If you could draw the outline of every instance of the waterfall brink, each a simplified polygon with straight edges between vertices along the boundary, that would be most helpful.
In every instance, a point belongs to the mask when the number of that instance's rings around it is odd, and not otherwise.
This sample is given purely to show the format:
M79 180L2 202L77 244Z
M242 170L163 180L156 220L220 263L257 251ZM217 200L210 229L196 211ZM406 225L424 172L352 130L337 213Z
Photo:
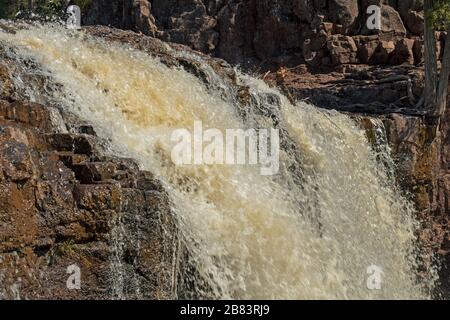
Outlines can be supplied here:
M82 33L72 33L56 26L32 26L12 34L0 32L0 40L15 48L15 55L34 59L62 87L51 96L60 105L93 124L99 136L109 140L116 151L137 159L142 167L155 173L162 181L169 194L188 255L185 262L180 262L178 295L187 298L291 299L427 298L422 285L417 284L414 232L417 226L411 204L400 194L384 165L377 162L377 153L389 151L373 151L364 131L348 116L335 112L322 111L305 103L292 104L277 91L266 86L262 81L241 74L239 81L250 88L254 107L243 115L236 102L224 98L220 92L206 87L202 81L182 68L170 68L147 54L118 45L94 39ZM279 175L263 177L256 166L198 165L177 166L171 162L171 133L176 129L193 127L194 121L201 121L205 127L223 130L230 128L266 128L275 126L282 131ZM382 269L380 290L368 287L373 267ZM390 159L389 154L383 154L383 159ZM220 82L217 76L210 80Z

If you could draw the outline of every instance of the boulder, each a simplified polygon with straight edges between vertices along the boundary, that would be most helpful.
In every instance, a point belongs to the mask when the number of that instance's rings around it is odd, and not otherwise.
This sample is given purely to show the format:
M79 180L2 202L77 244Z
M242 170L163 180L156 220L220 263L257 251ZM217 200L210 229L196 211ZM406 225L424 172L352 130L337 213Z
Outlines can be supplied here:
M342 25L346 30L350 30L355 23L359 15L359 9L358 2L353 0L329 0L328 3L328 16L331 21Z
M36 103L0 100L0 272L2 280L0 295L1 299L109 299L121 296L136 299L171 298L173 293L173 258L176 240L176 229L170 210L169 200L160 182L148 172L141 172L133 160L102 156L97 146L98 138L90 135L73 133L56 133L49 116L57 110ZM67 268L75 263L80 268L82 279L82 290L68 290L66 283L68 277ZM121 291L114 291L118 284L110 281L117 276L111 274L111 262L115 258L124 281L120 285ZM142 270L157 270L136 282ZM155 192L150 203L145 196L145 192ZM115 245L121 236L121 249ZM84 127L81 121L73 127ZM135 245L136 241L140 241L139 250Z
M155 23L155 19L151 13L151 3L146 0L133 0L131 9L132 15L132 19L133 29L140 31L148 35L155 36L158 30Z
M420 0L395 1L391 0L302 0L138 0L120 1L93 0L84 15L84 24L104 24L137 31L172 42L187 45L192 48L218 57L247 69L273 70L282 67L292 67L305 62L311 68L320 69L334 64L324 50L317 50L317 42L323 42L322 35L323 30L327 35L349 35L353 36L391 33L401 36L408 35L421 35L423 27L423 14ZM366 11L369 5L378 5L381 9L381 30L368 30L366 23L368 16ZM361 46L363 61L367 61L373 50L374 43L366 43L370 47Z
M218 14L217 20L218 20L219 37L220 41L216 52L218 55L231 63L240 64L245 61L247 57L254 55L254 51L250 41L253 37L254 29L249 27L252 21L252 17L248 11L248 7L242 3L230 3L221 10Z
M402 35L406 35L406 29L404 25L401 17L397 10L389 4L393 4L387 1L383 0L362 0L361 6L363 13L363 23L362 34L368 34L392 32L396 34ZM381 11L381 30L369 30L367 26L367 22L370 16L367 13L367 9L373 5L378 6Z
M337 35L330 37L327 43L327 48L331 57L331 63L334 65L354 63L358 62L357 61L357 47L355 42L352 37L346 36Z
M299 24L298 18L294 14L288 0L261 0L255 2L254 14L256 14L255 25L255 30L252 42L255 51L255 55L262 61L264 61L270 65L272 63L279 64L280 60L276 61L279 56L286 60L288 55L295 60L295 55L301 56L301 47L304 39L303 33L306 29L306 25Z
M405 35L406 33L406 29L401 18L399 14L395 9L388 5L382 5L381 9L381 13L382 17L381 24L382 32L393 32L400 35Z

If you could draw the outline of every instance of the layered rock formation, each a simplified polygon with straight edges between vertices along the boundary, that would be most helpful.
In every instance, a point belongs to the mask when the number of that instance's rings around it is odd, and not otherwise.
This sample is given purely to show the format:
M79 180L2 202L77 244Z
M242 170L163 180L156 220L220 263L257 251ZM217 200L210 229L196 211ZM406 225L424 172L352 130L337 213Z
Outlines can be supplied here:
M193 48L246 67L267 69L306 63L312 67L332 67L343 64L352 63L385 64L420 64L422 59L420 35L423 31L423 14L420 0L401 1L387 0L332 0L328 1L310 0L172 0L137 0L131 1L117 0L111 1L93 0L84 17L84 24L104 24L142 32L169 41L184 44ZM373 15L368 9L372 4L381 7L381 21L380 30L370 30L366 23Z
M1 54L0 63L0 283L0 299L92 299L127 298L167 299L173 297L176 276L173 265L177 244L175 224L172 216L168 197L160 183L149 172L141 171L133 160L110 156L102 149L103 143L96 137L94 129L70 114L52 106L23 101L9 74L18 64ZM72 283L69 277L74 274L73 264L79 269L82 283L80 291L67 286L67 282Z

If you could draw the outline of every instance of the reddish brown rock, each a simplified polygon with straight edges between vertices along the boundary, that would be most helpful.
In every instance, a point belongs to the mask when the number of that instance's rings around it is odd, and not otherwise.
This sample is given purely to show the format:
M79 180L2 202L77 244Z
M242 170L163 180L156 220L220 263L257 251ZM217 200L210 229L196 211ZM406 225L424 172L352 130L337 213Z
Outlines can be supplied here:
M357 47L352 37L346 36L332 36L327 43L327 47L329 51L331 58L331 63L334 65L348 64L357 62Z
M28 149L26 145L13 141L4 141L0 143L0 161L1 167L3 171L3 175L8 178L13 182L18 182L28 180L32 175L32 167L30 151Z
M382 5L381 10L382 19L381 21L382 31L385 32L393 32L400 35L405 35L406 33L406 29L400 16L398 12L392 7L388 5Z
M317 49L316 38L320 42L334 41L328 37L335 35L357 36L376 33L387 37L377 41L395 41L394 36L421 36L423 17L420 1L416 0L397 1L383 0L364 0L359 2L352 0L244 0L139 0L124 2L120 0L107 1L101 0L93 0L84 15L84 24L103 24L138 31L170 41L187 45L195 49L224 59L231 63L240 65L246 68L276 69L280 67L292 67L305 62L312 68L318 70L333 65L338 70L343 68L332 63L324 50ZM381 7L382 30L368 30L366 24L368 17L366 10L371 4ZM354 61L353 53L349 52L347 58L340 54L340 61ZM366 62L370 52L365 51L361 55ZM376 45L371 43L369 51ZM327 35L324 41L322 31Z
M131 23L134 24L134 28L148 35L156 36L158 30L157 29L155 18L151 15L151 2L144 0L133 0L131 8L131 12L130 12L132 19Z
M2 281L0 288L0 298L7 299L19 298L24 299L104 299L124 297L133 298L171 298L174 291L172 265L173 250L177 235L167 196L161 185L150 173L141 172L133 160L104 157L99 154L95 138L84 134L58 134L53 132L48 115L55 111L38 104L16 101L12 103L0 99L0 273ZM81 290L70 290L66 285L68 277L67 268L75 263L81 270ZM151 202L146 197L147 192L155 192ZM138 233L140 245L138 250L134 244ZM122 241L120 247L116 246L117 241Z

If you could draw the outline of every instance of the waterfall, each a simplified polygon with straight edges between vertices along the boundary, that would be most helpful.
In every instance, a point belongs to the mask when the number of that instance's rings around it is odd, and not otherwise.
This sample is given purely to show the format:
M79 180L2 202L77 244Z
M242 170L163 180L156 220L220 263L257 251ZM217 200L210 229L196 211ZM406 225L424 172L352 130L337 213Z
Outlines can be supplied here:
M180 263L178 293L180 297L238 299L342 299L427 298L424 288L417 280L415 233L417 226L412 205L401 194L383 163L390 159L387 148L372 149L364 130L348 116L335 111L324 111L303 102L293 105L279 92L259 80L240 73L237 81L249 88L252 108L243 112L236 99L230 98L234 92L203 62L213 83L209 86L180 67L169 67L150 55L127 47L93 38L81 32L72 32L56 26L36 26L25 27L13 34L0 31L0 41L14 48L15 56L34 59L60 88L51 98L81 118L93 124L99 136L111 142L113 152L135 158L142 168L153 172L162 182L169 195L188 257ZM273 176L262 176L257 167L248 165L175 165L171 160L171 133L178 128L192 128L195 121L201 121L205 127L224 130L231 128L278 128L281 133L280 172ZM380 270L381 284L379 289L368 286L373 268ZM381 153L384 161L377 161Z

